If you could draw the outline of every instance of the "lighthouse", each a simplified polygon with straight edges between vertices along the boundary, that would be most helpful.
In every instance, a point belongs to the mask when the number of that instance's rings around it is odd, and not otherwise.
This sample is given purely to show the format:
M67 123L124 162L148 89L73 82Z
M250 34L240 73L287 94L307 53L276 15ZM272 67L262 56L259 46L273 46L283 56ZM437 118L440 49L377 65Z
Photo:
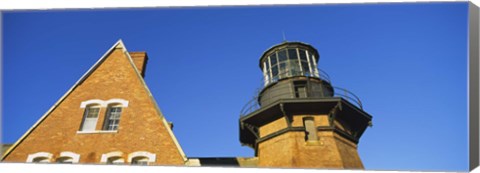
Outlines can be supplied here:
M333 85L327 73L318 68L320 56L317 50L311 45L300 42L284 42L267 49L260 58L259 65L263 75L261 88L254 98L241 109L239 122L240 140L241 144L253 148L258 159L258 167L327 168L344 169L364 169L363 165L357 150L359 141L366 128L372 125L372 116L366 113L358 96L347 90Z

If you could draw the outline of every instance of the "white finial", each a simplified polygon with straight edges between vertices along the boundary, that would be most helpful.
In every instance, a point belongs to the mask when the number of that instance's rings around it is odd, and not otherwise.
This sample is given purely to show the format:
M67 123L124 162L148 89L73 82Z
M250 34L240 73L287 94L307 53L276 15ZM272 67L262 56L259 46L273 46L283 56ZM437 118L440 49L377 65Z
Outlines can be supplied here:
M285 33L282 29L283 41L286 42L286 38Z

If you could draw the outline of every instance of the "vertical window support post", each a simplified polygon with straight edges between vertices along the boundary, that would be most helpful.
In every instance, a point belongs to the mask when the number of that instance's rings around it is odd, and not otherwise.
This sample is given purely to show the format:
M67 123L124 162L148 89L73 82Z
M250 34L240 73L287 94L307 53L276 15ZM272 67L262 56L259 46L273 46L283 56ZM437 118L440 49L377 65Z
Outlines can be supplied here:
M316 77L320 77L319 74L318 68L317 64L316 63L316 59L314 58L317 58L313 55L312 54L312 59L314 66L317 67L317 68L315 68L315 73Z
M269 74L270 78L269 79L269 83L271 83L273 78L272 73L272 66L270 58L271 60L271 56L268 57L269 68L268 71L269 69Z
M307 62L308 62L309 69L309 73L312 73L312 66L310 61L309 52L306 50L305 50Z
M296 48L296 52L298 61L298 65L299 65L301 75L305 75L304 71L303 73L302 63L300 62L302 62L300 58L299 50L300 49Z

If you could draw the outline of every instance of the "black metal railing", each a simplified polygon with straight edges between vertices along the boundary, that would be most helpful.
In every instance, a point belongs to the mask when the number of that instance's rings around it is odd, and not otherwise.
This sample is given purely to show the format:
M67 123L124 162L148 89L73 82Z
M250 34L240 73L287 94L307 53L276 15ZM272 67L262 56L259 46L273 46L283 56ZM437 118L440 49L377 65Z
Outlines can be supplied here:
M309 90L306 94L304 93L299 93L299 91L289 92L277 93L272 97L266 98L273 101L274 101L278 99L282 99L305 98L332 98L329 96L325 96L322 94L317 94L314 92L323 92L320 90ZM360 98L351 92L345 89L338 87L333 87L334 91L333 92L333 97L340 97L354 104L363 110L363 106L361 101ZM241 117L245 116L257 110L261 107L259 103L259 97L263 97L258 94L259 92L252 99L246 103L242 109L241 108L240 115ZM300 97L300 94L304 94L302 95ZM269 106L267 105L262 105L265 106Z
M363 110L363 106L361 101L360 98L353 93L348 90L347 90L343 88L337 87L333 87L335 91L334 91L334 96L340 97L345 99L357 105L359 108ZM335 92L336 91L337 91L340 90L340 92Z

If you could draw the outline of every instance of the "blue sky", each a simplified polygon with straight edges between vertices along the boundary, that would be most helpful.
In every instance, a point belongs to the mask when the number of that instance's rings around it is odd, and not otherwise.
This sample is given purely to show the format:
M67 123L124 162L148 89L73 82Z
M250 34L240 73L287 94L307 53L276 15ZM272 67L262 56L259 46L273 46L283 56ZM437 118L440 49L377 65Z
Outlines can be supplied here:
M468 171L467 102L467 24L468 4L464 2L452 3L430 3L323 5L187 8L168 8L49 11L12 11L3 13L3 68L3 84L2 140L6 143L13 143L37 121L118 39L122 39L129 51L147 51L149 58L145 80L167 120L174 123L174 133L188 157L214 157L253 156L253 149L240 146L238 134L238 121L240 109L252 98L261 84L261 72L257 64L261 54L271 46L282 42L282 31L288 41L299 41L308 43L317 48L320 54L319 67L330 75L333 85L348 89L361 98L365 111L373 116L373 127L367 129L360 141L358 151L366 169L393 170L435 170Z

